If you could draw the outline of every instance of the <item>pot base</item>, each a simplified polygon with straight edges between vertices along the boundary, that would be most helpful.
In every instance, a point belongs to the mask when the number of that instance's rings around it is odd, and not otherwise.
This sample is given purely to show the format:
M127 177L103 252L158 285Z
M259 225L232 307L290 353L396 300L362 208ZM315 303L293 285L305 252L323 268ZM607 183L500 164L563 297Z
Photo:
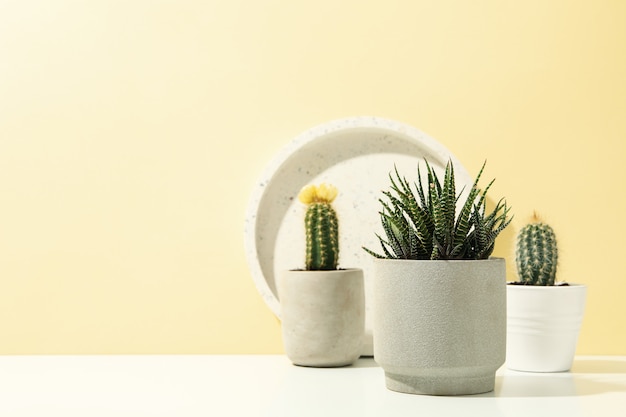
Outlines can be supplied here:
M333 357L325 358L326 357L321 357L310 359L304 359L294 358L288 357L295 366L304 367L323 368L340 367L344 367L352 365L360 356L357 354L353 356L345 359L339 359Z
M521 366L512 365L507 363L506 367L511 370L519 372L536 373L562 373L569 372L573 364L573 360L568 362L570 364L562 365L564 366L541 367L534 364L531 365Z
M429 395L437 395L446 396L479 394L493 391L495 386L495 373L491 373L483 376L465 377L459 377L458 375L446 377L442 376L418 376L393 374L385 372L386 386L389 390L403 393Z

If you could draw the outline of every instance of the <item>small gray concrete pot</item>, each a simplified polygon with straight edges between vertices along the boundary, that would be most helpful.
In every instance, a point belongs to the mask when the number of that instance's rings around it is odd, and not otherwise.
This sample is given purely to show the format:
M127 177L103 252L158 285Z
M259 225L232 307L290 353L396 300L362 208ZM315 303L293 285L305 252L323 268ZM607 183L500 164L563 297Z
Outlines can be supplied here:
M499 257L486 260L425 261L380 259L374 260L374 286L373 315L374 359L384 369L387 389L412 394L445 395L460 395L484 393L494 390L496 370L505 362L506 346L506 288L505 261Z
M299 270L283 271L278 275L277 287L281 310L282 334L286 355L295 365L317 367L334 367L350 365L359 358L364 339L365 325L365 305L363 272L360 268L328 271L307 271Z

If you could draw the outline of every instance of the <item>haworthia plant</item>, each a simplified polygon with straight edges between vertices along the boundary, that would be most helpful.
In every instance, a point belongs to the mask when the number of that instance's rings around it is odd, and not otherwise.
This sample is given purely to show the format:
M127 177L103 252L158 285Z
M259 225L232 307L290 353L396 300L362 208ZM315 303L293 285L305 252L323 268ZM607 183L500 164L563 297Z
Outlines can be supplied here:
M306 260L305 262L307 270L333 270L337 269L338 258L339 254L338 233L338 221L336 213L331 204L337 194L337 190L334 186L327 184L322 184L318 186L310 185L303 188L299 195L300 201L307 205L305 220L306 242Z
M463 192L456 194L454 168L450 160L446 166L442 182L426 159L425 162L427 174L426 188L423 183L419 164L417 171L417 180L412 186L395 168L395 175L390 174L391 190L382 192L387 200L379 199L383 209L379 212L385 237L377 236L383 249L381 254L364 247L365 251L378 258L405 259L422 260L485 259L493 253L496 238L508 225L512 219L508 217L509 209L503 199L498 202L492 212L486 213L486 195L494 180L482 191L477 186L485 166L483 165L458 213L457 204Z
M524 226L518 233L516 244L516 264L520 282L526 285L534 285L551 286L555 284L558 258L558 251L557 247L556 236L553 230L548 224L541 222L535 214L531 223Z

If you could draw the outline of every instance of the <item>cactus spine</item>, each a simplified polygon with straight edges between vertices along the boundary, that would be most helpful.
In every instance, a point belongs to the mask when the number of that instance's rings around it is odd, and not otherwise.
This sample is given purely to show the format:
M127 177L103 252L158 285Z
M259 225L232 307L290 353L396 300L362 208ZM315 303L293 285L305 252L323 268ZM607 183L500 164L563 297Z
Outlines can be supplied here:
M538 285L549 286L554 285L557 267L558 255L556 237L552 228L548 225L540 221L535 213L532 222L524 226L519 232L517 238L516 261L518 275L521 282L526 285Z
M336 213L331 204L337 194L337 190L334 186L327 184L322 184L319 186L310 185L303 188L299 195L300 201L307 205L305 219L306 241L306 270L337 270L337 266L339 251L338 238L338 222Z

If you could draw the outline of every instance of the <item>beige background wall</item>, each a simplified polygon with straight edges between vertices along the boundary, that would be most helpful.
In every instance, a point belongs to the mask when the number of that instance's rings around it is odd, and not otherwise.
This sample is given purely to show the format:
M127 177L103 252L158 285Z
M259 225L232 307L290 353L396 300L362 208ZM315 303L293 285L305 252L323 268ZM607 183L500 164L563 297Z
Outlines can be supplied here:
M624 270L626 147L626 2L618 1L340 1L216 1L3 1L0 9L0 353L281 353L280 326L256 291L245 262L243 248L244 211L255 180L275 152L304 130L329 120L356 115L373 115L398 120L423 130L451 149L473 175L487 158L487 177L497 177L492 196L506 196L517 218L500 240L498 254L508 257L511 274L511 238L535 209L554 225L561 242L560 278L589 284L589 302L579 346L581 354L626 354L626 282Z

